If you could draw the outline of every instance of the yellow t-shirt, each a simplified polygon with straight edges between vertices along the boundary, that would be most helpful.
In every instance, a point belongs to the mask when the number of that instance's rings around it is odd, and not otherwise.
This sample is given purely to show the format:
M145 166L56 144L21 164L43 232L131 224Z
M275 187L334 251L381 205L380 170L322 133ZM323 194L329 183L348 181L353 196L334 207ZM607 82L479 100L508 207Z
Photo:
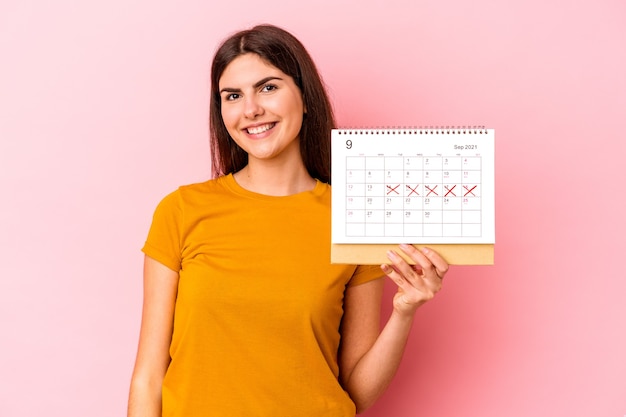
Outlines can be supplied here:
M319 181L312 191L281 197L261 195L242 189L230 174L204 183L183 186L163 199L155 211L153 222L143 252L180 274L170 355L171 361L163 383L163 417L225 416L268 417L354 417L356 407L338 382L337 352L340 340L339 328L343 312L343 295L347 286L360 284L381 277L382 273L378 267L330 264L330 186Z

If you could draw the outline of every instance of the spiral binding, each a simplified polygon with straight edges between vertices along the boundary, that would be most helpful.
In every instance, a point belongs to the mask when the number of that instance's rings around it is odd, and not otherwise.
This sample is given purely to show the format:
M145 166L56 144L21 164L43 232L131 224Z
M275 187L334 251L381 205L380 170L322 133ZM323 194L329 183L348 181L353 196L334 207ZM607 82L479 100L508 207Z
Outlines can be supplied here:
M451 134L488 134L486 126L430 126L408 127L388 127L370 127L366 128L362 127L358 128L345 127L337 128L338 134L354 135L376 135L381 134L385 135L396 134L413 134L418 135L427 134L440 134L444 135Z

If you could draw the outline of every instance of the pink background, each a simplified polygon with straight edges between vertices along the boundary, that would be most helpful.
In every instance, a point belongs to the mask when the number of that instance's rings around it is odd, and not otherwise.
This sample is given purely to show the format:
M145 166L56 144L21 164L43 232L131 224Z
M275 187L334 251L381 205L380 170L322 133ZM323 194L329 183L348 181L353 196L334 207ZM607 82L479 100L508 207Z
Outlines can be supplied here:
M207 135L208 73L210 60L217 43L230 32L261 22L272 22L293 31L310 50L329 85L341 126L432 125L483 125L496 129L497 221L496 266L452 268L440 297L421 309L400 372L387 393L366 416L421 417L622 416L626 414L626 284L622 266L625 234L626 6L623 0L425 1L221 1L111 0L105 1L3 1L0 6L0 256L3 268L0 283L0 416L124 416L140 321L142 246L156 202L177 185L206 179L210 173ZM387 313L392 288L388 284Z

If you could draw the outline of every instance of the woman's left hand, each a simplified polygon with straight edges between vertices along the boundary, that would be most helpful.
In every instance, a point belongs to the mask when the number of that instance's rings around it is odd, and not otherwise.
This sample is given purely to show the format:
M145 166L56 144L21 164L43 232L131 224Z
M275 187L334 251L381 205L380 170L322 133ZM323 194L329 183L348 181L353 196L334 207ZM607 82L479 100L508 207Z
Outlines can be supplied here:
M448 270L449 266L445 260L436 252L427 248L418 249L411 245L403 244L399 246L406 256L415 262L415 265L409 265L397 252L390 250L387 255L392 265L380 265L383 272L397 284L398 290L393 300L394 309L398 312L412 315L418 307L433 298L436 293L441 289L443 279Z

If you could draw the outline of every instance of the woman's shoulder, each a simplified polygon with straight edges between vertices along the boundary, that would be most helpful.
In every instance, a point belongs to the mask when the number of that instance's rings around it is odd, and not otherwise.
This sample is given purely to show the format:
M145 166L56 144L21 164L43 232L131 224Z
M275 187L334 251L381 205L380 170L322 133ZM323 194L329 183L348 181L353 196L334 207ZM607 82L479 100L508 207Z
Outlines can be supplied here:
M164 196L159 205L173 206L183 206L200 201L205 201L213 196L218 197L226 191L223 182L224 182L223 177L219 177L201 182L191 183L178 186L178 187Z
M224 193L228 193L228 188L226 185L226 177L219 177L211 179L202 182L192 183L179 186L176 190L171 193L172 194L182 201L190 202L199 201L197 200L204 201L213 197L220 198Z
M225 177L218 177L203 181L186 184L179 186L175 192L184 193L200 193L209 191L221 188L223 188L223 184Z

